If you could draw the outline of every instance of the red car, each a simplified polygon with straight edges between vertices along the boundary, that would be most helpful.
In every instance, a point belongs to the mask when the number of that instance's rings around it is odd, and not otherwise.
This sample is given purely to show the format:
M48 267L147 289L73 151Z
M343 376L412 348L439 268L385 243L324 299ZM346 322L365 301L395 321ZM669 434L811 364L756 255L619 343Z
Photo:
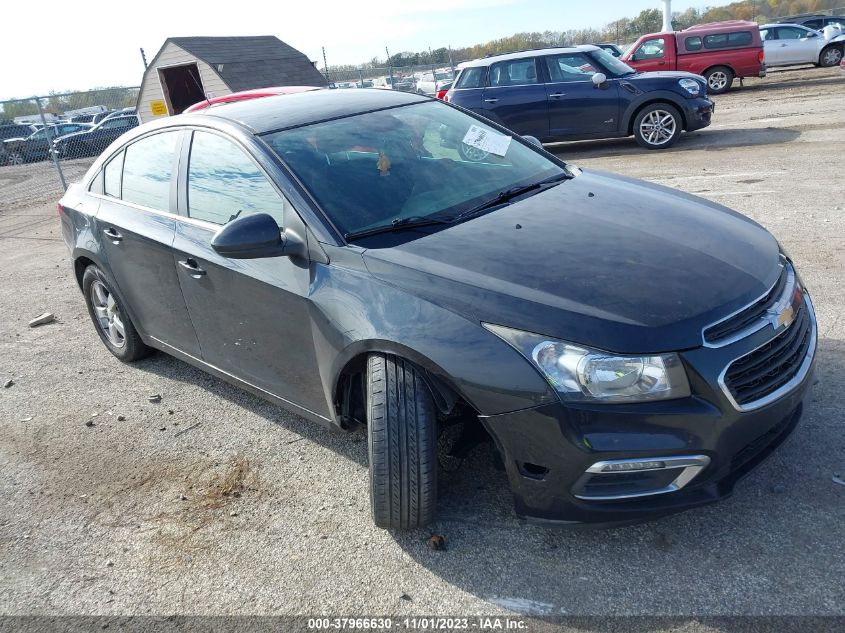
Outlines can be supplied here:
M680 70L702 75L707 79L710 94L720 94L729 90L736 77L766 77L765 60L759 26L755 22L743 21L727 21L694 26L679 32L650 34L640 37L621 59L635 70L646 71Z
M200 111L208 108L227 103L273 96L291 94L322 89L314 86L280 86L278 87L269 87L237 92L208 99L199 102L187 108L183 113L188 113Z

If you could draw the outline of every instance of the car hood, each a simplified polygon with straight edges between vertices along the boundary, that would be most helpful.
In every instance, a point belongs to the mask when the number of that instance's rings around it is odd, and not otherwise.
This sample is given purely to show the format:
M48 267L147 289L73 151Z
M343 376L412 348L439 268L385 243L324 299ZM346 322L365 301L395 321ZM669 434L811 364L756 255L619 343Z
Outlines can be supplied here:
M394 247L367 250L362 254L368 270L376 277L474 320L512 327L619 353L645 353L681 350L701 346L703 328L760 297L775 282L779 273L779 245L763 227L731 210L667 188L599 172L584 172L572 180L474 219Z
M639 72L635 75L629 75L621 78L621 79L634 82L643 81L652 81L656 79L677 80L684 78L697 79L700 83L704 79L699 75L684 71L654 71L652 72Z

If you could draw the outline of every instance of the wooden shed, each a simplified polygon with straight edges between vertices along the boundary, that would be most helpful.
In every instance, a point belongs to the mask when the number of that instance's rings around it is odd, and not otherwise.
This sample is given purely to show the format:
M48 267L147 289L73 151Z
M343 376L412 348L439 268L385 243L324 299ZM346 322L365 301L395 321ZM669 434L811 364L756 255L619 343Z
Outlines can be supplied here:
M304 54L273 36L252 36L248 37L169 37L150 63L144 74L138 99L137 111L143 123L158 117L182 113L187 107L207 97L219 96L245 90L275 86L301 85L310 86L327 86L326 79Z

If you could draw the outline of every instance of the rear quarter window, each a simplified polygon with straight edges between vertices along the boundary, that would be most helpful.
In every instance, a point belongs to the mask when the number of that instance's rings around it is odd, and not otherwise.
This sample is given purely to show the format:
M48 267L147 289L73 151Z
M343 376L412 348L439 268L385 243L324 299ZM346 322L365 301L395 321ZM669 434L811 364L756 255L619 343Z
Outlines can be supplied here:
M750 31L740 31L738 32L723 33L708 35L703 38L703 42L704 48L709 50L750 46L753 41L753 37Z

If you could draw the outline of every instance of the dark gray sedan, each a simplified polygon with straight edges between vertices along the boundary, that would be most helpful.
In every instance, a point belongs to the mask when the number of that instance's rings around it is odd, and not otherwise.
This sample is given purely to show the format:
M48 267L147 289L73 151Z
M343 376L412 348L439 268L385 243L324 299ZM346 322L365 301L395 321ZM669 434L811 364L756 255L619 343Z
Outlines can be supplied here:
M80 287L99 337L119 360L135 361L157 348L329 427L368 429L373 520L385 528L424 526L436 516L439 430L457 422L484 429L505 464L519 515L539 521L616 523L645 519L709 503L730 493L736 481L774 450L797 425L812 372L817 333L812 303L791 260L763 227L723 207L661 187L567 166L534 143L449 104L392 90L312 91L233 104L140 126L114 142L59 202L62 225Z

